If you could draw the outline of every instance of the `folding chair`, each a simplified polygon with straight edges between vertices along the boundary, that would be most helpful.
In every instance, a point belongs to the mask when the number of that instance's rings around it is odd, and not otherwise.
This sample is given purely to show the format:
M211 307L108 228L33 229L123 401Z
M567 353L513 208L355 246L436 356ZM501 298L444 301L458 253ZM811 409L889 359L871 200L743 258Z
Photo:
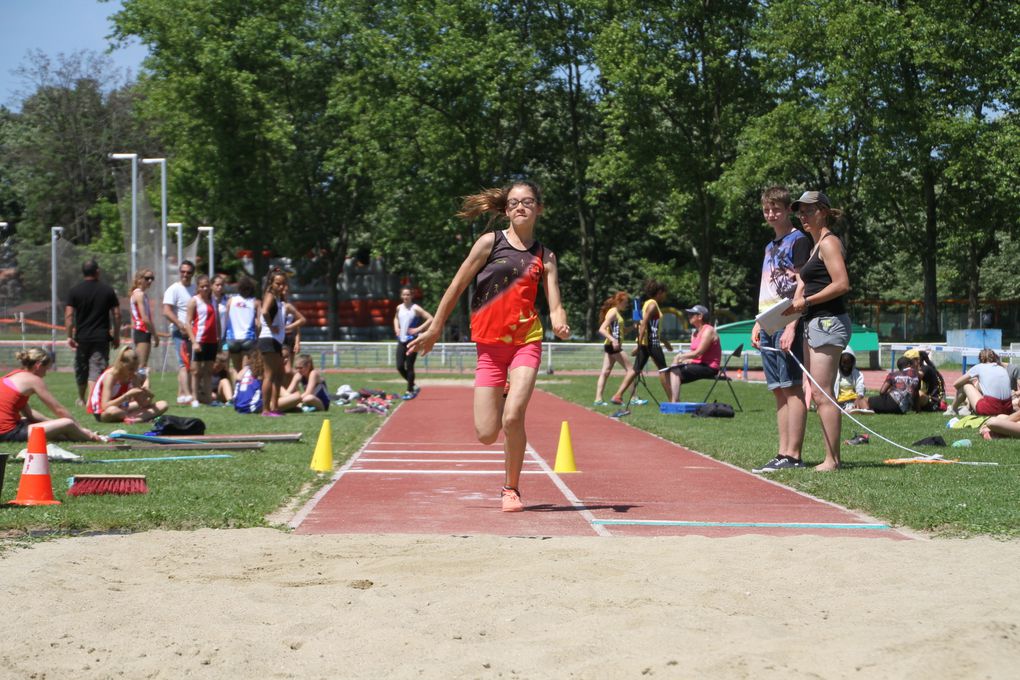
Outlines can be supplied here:
M729 387L736 403L738 410L743 411L738 398L732 386L731 379L727 373L727 367L730 360L731 359L740 357L743 349L743 343L741 343L735 349L726 359L718 371L708 392L705 396L702 401L707 402L714 389L720 380L725 381Z

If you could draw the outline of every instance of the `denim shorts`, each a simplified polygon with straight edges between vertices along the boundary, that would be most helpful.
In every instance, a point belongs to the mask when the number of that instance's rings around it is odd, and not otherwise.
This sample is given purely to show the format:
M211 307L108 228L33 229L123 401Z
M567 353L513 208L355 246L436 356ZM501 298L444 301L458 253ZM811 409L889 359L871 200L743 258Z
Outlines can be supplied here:
M762 348L761 357L768 390L774 390L802 384L803 380L803 373L798 361L803 363L803 343L798 340L799 335L795 335L791 350L792 356L785 352L770 351L764 348L779 348L783 329L773 334L761 332L759 336L759 343Z
M846 313L836 316L821 316L810 319L805 325L805 336L811 348L816 349L827 346L835 346L843 350L848 346L852 333L849 317Z

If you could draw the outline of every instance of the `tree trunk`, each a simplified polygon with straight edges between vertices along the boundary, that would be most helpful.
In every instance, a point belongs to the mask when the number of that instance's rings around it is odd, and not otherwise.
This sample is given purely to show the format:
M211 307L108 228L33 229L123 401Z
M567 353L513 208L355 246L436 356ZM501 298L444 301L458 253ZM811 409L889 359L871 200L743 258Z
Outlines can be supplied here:
M922 173L922 177L925 206L925 228L923 245L920 249L924 288L924 312L923 325L925 337L936 338L939 334L938 321L938 303L936 254L938 249L937 236L937 204L935 175L929 163L925 163Z

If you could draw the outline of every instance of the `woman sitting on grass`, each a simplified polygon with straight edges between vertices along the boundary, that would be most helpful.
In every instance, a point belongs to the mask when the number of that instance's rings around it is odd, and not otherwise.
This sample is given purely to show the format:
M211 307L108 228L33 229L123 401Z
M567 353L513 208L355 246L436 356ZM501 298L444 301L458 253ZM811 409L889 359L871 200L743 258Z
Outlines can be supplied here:
M234 396L234 408L238 413L251 414L261 413L262 407L262 377L264 369L261 353L254 350L243 355L241 368L236 381Z
M29 428L40 427L44 429L49 440L92 441L104 441L106 438L93 431L82 428L72 417L69 411L57 401L45 385L44 378L52 362L51 356L42 348L32 347L15 355L22 367L9 373L0 380L0 442L24 442L28 440ZM52 420L28 406L29 399L34 393L57 417Z
M311 356L307 354L300 354L294 362L295 374L288 387L284 388L279 399L280 408L285 411L298 407L304 412L325 411L329 409L330 397L326 383L319 371L314 368Z
M979 352L979 364L971 368L955 382L956 396L950 409L957 413L960 405L967 404L972 414L987 416L1008 415L1013 412L1012 395L1008 371L1001 365L997 353L986 347Z
M166 401L154 401L154 395L150 390L142 385L144 378L139 372L139 358L134 349L124 346L118 352L111 367L102 372L94 387L87 402L87 412L93 414L97 421L106 423L121 422L128 424L149 421L166 412L168 407Z

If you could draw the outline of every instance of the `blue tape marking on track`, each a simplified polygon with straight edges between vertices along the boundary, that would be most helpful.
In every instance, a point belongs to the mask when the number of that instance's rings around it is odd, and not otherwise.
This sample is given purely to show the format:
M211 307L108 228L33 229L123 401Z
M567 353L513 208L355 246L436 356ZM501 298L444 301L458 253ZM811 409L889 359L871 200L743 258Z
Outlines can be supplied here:
M597 520L592 520L593 524L605 525L664 526L691 527L752 527L801 529L805 528L834 529L890 530L891 526L883 524L848 524L826 523L780 523L758 522L729 522L654 520Z
M82 461L88 463L113 463L136 462L153 462L172 461L233 458L232 454L211 454L209 455L179 456L150 457L115 459L103 459Z

